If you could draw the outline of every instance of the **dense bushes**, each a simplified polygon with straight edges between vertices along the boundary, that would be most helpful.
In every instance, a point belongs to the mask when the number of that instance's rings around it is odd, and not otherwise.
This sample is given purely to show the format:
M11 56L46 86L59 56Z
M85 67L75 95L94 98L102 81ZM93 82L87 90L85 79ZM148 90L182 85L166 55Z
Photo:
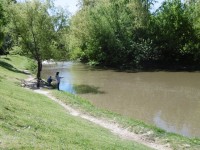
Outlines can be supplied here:
M193 15L200 11L196 7L196 2L194 7L193 3L184 4L179 0L173 0L165 1L159 9L154 13L149 12L149 4L139 0L104 0L94 1L90 0L83 4L82 9L72 18L70 35L71 35L70 41L71 55L74 58L79 58L84 61L107 66L118 67L127 67L131 68L140 67L153 64L158 66L159 65L168 66L172 65L185 66L197 64L199 59L199 35L198 31L199 27L198 23ZM194 16L199 19L200 15Z
M160 8L153 12L150 9L154 1L134 0L82 0L80 4L80 10L73 16L70 19L65 17L55 18L53 20L54 27L49 30L42 32L45 29L44 26L51 27L46 23L45 25L39 26L41 36L38 41L47 37L45 43L39 45L42 47L40 48L44 53L45 58L51 58L56 56L56 59L67 58L80 60L94 65L98 65L121 68L162 67L195 67L199 65L200 59L200 0L188 1L184 3L179 0L168 0L164 1ZM3 46L1 46L0 51L5 51L13 46L13 40L11 36L14 30L10 30L0 40L3 41ZM4 26L2 22L5 15L4 12L0 12L0 22L0 26ZM18 41L14 43L19 45L24 52L25 49L18 39ZM19 33L27 33L22 26L22 27ZM26 22L22 21L21 26L24 22L24 26L30 27ZM66 14L64 10L60 10L60 14ZM56 38L51 44L51 48L49 41ZM0 29L0 38L3 33ZM15 13L24 15L28 13ZM49 31L53 31L51 35ZM0 10L3 9L0 5ZM14 16L15 20L18 17ZM5 2L7 0L0 0ZM31 42L27 44L30 46Z

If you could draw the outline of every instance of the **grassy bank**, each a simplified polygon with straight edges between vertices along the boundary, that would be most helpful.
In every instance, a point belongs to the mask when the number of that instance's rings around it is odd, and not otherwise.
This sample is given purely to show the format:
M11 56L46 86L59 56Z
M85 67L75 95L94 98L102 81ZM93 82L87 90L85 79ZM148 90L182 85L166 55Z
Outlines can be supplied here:
M154 126L148 125L142 122L122 116L118 114L108 111L100 109L92 105L89 101L82 98L76 95L70 94L71 93L53 91L53 94L59 99L71 106L81 110L82 111L91 115L99 117L106 118L114 122L117 122L125 128L129 128L129 130L134 132L138 134L147 134L147 140L154 141L158 139L159 139L161 143L166 144L170 144L173 149L181 150L185 149L190 150L199 150L200 148L200 138L190 138L184 137L180 135L172 133L169 133L161 129Z
M178 150L182 149L199 150L200 148L200 139L198 138L190 138L184 137L180 135L172 133L168 133L165 131L159 128L145 124L142 122L132 119L104 110L98 108L92 105L91 103L84 99L78 96L64 92L60 92L54 91L53 93L57 98L62 100L66 103L72 106L85 112L95 116L109 119L110 121L117 122L125 128L129 128L129 130L134 132L138 134L148 134L147 139L147 140L154 141L157 139L160 139L160 142L165 144L169 143L173 149L178 149Z
M25 89L20 86L20 80L28 77L22 70L29 68L28 61L25 57L15 56L9 56L7 57L1 56L0 61L0 135L0 149L68 149L72 150L93 149L120 149L118 150L126 149L147 150L148 148L142 145L129 141L123 140L113 135L107 130L79 118L70 116L62 107L44 96L33 92L31 90ZM75 97L66 95L66 93L54 91L54 94L67 99L74 101L79 100ZM84 102L76 105L81 106L86 105L91 109L95 108Z

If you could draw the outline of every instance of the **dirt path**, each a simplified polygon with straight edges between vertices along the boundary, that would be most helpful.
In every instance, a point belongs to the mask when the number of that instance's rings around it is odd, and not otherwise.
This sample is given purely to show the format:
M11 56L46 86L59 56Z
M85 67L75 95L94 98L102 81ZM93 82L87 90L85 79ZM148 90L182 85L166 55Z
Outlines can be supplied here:
M39 89L33 89L34 92L45 95L46 96L50 99L62 106L67 111L73 116L79 117L87 120L96 124L109 130L113 133L119 136L124 139L134 141L147 146L148 147L158 150L171 150L170 145L168 144L164 145L159 143L159 141L154 141L148 140L148 135L151 133L143 134L136 134L133 132L128 131L128 129L121 128L119 124L111 122L107 120L94 117L83 113L67 105L53 96L52 95L50 91L51 90L45 90L42 88ZM33 79L31 76L25 81L32 84L33 83Z

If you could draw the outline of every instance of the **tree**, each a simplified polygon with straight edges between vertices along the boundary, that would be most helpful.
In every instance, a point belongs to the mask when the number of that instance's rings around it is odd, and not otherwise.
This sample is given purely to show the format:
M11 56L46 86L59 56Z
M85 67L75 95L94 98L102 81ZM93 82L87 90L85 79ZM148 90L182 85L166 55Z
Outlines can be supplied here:
M6 54L8 53L8 49L11 48L12 44L12 40L10 35L8 35L10 34L5 32L6 26L7 23L8 25L8 20L6 12L6 8L9 4L14 3L16 3L16 0L0 0L0 55Z
M200 6L200 0L190 0L190 2L189 0L187 4L188 6L188 13L190 14L190 18L193 24L193 26L194 28L197 41L196 43L192 45L194 56L195 54L195 59L199 61L200 59L200 8L199 10Z
M3 33L2 29L5 24L5 19L4 10L2 5L2 1L0 0L0 55L4 53L3 48L2 50L1 46L3 42L4 37L4 33Z
M58 34L61 28L63 28L66 24L63 22L67 21L67 15L64 14L57 11L52 4L52 2L47 0L41 3L39 0L33 0L31 1L27 1L20 3L9 5L8 10L10 19L10 31L14 38L16 43L21 47L21 54L27 56L36 60L38 68L37 69L37 87L41 86L40 85L42 66L42 61L48 59L55 58L59 58L60 54L59 48L58 50L57 44Z
M81 10L73 17L71 25L71 33L72 37L71 39L72 43L71 44L73 47L72 54L76 53L83 60L98 64L115 67L119 67L125 65L133 66L138 64L141 60L143 56L142 55L145 43L142 36L145 31L145 26L147 23L148 13L145 6L141 1L137 0L100 0L96 1L88 0L87 1L83 1L83 5Z
M151 37L153 41L154 47L155 50L156 48L158 59L166 65L167 64L175 64L180 63L182 58L189 56L191 48L187 46L191 44L189 43L194 43L194 37L195 37L192 23L189 19L189 15L186 10L186 5L181 2L181 0L166 0L162 5L156 12L152 17L150 31L152 31L152 35Z

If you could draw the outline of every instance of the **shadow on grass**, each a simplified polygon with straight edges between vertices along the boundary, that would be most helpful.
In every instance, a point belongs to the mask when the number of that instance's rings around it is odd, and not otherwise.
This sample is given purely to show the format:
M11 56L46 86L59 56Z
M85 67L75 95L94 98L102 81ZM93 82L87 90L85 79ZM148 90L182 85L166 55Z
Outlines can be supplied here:
M19 79L21 82L22 83L16 82L16 85L22 85L20 86L25 87L33 90L40 89L40 88L52 90L56 89L56 84L47 85L49 84L44 80L40 80L40 84L38 89L37 84L37 80L35 77L34 79L28 80L21 80Z
M25 73L24 72L17 69L15 67L8 63L0 60L0 66L10 71L14 71L12 72L27 74Z
M90 94L88 93L97 94L105 94L105 92L104 91L100 91L99 88L100 87L98 87L87 85L81 84L83 85L75 85L73 86L75 91L76 91L77 94Z
M10 61L11 59L7 57L3 58Z

